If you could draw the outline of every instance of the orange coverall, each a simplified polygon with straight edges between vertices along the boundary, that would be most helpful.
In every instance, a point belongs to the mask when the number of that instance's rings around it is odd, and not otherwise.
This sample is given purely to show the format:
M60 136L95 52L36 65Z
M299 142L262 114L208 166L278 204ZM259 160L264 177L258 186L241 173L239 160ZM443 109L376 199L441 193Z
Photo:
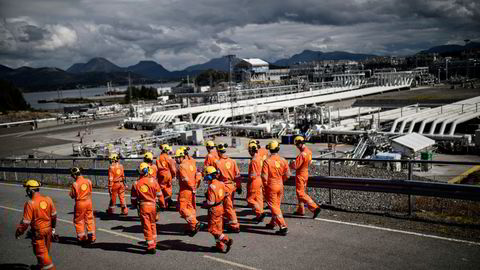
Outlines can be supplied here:
M52 238L52 228L56 223L56 209L50 197L41 195L37 192L35 192L31 200L25 203L24 208L23 220L21 222L17 227L17 231L23 234L28 228L30 224L33 234L32 241L32 245L34 253L37 258L38 264L43 269L56 269L49 254Z
M207 190L207 204L209 208L208 211L208 231L214 236L216 243L216 247L221 250L224 250L226 244L229 240L228 236L223 233L223 218L224 212L223 201L227 195L225 192L225 184L215 179L211 181L211 182Z
M261 158L262 164L263 167L263 162L267 159L269 155L268 154L268 150L264 148L259 148L257 152L257 155Z
M219 181L225 182L225 191L229 194L224 201L224 205L225 215L229 222L230 228L235 229L239 229L240 227L234 207L233 203L234 199L234 195L237 187L241 185L240 177L240 173L238 168L236 162L228 157L225 155L216 160L215 167L219 173L218 177Z
M298 201L297 208L297 213L301 214L305 214L305 209L304 204L307 204L309 210L313 212L318 206L311 198L306 192L307 183L308 179L308 167L311 163L312 159L312 152L306 147L305 147L296 158L295 162L291 164L291 169L296 169L296 193Z
M181 217L187 221L188 225L188 230L194 231L196 227L198 222L196 218L196 203L195 199L197 182L196 177L197 172L196 167L192 161L185 159L181 163L179 167L179 184L180 188L179 193L179 210Z
M156 161L156 165L158 169L157 175L157 179L163 194L165 202L172 197L172 180L175 176L176 170L173 159L166 153L162 153Z
M212 149L207 155L204 161L204 166L205 168L209 166L215 166L215 163L219 158L217 151L214 149Z
M261 173L262 167L261 165L263 162L257 152L257 154L254 155L249 163L248 175L247 192L247 203L252 209L255 213L257 217L261 216L264 212L263 207L263 197Z
M85 224L86 224L88 235L88 239L92 241L96 241L95 226L95 221L93 213L92 197L92 184L90 180L85 178L82 176L77 176L76 181L73 183L69 194L72 199L75 199L74 216L74 223L76 230L78 240L81 241L87 240L87 236L85 233Z
M263 184L266 189L267 201L272 213L272 218L269 225L278 225L282 229L288 227L283 217L281 209L281 204L283 197L284 189L283 182L289 178L290 174L289 167L287 161L281 157L277 154L272 154L263 164L261 177L262 177Z
M159 184L154 178L149 175L147 176L143 176L133 183L131 193L131 204L136 207L139 206L139 213L140 219L143 229L144 236L147 243L147 249L155 249L156 247L157 236L156 223L156 206L157 202L162 201L163 197Z
M122 164L115 162L109 167L108 172L108 188L110 195L110 202L109 206L108 213L114 213L116 202L117 194L119 198L122 210L122 214L127 215L128 213L128 209L125 202L125 187L124 180L125 182L124 168Z

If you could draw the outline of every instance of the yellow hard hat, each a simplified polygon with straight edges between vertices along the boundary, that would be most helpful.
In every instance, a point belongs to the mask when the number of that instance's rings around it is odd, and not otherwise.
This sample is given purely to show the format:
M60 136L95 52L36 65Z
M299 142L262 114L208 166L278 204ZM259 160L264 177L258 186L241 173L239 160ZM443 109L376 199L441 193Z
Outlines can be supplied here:
M144 154L144 160L148 160L153 161L153 154L150 152L148 152Z
M216 147L218 151L222 153L226 152L226 148L228 147L228 144L224 143L226 144L218 144Z
M253 150L254 151L258 149L258 145L256 143L252 142L253 143L249 143L248 148L249 150Z
M259 141L254 139L250 139L248 143L249 145L253 143L257 145L261 144L260 143Z
M111 161L118 161L119 159L118 155L114 153L115 154L111 154L109 158Z
M189 151L190 149L190 147L186 146L182 146L178 148L185 152Z
M207 147L215 147L215 143L213 141L209 140L210 141L206 141L205 144Z
M171 146L170 146L167 144L162 144L160 147L161 150L164 151L168 151L172 150Z
M175 155L175 157L184 157L185 155L185 153L183 149L182 148L181 146L180 148L176 150Z
M301 143L303 143L305 141L304 137L300 136L296 136L294 139L294 144Z
M204 170L204 174L207 175L217 173L217 169L216 171L215 167L211 166L207 166Z
M152 170L149 165L148 163L144 162L142 162L139 166L139 173L142 175L148 174L152 172Z
M267 146L267 149L271 150L275 150L279 149L280 145L279 147L279 142L275 140L274 140L270 142L269 142Z
M77 167L72 167L70 170L71 175L80 175L81 173L81 168Z
M23 187L30 188L39 188L41 186L40 182L39 182L36 180L30 179L32 180L27 180L23 185Z

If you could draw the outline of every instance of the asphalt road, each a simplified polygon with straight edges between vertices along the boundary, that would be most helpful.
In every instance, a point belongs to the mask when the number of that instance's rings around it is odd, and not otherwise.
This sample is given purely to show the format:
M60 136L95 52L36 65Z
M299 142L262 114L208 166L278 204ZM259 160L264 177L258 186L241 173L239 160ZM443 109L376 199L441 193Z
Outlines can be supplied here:
M68 190L48 189L44 188L42 193L52 197L56 204L59 220L57 230L61 237L61 242L52 244L51 254L58 269L243 269L477 269L480 262L480 244L466 241L405 232L326 219L320 214L318 221L308 218L287 218L289 233L287 237L278 236L263 228L263 224L249 224L245 221L252 217L249 210L241 208L237 209L242 226L242 233L231 235L235 244L229 254L212 253L210 247L214 245L213 237L207 232L200 232L193 238L183 235L185 221L175 212L164 212L157 225L159 245L156 255L143 255L144 245L142 230L135 211L130 211L128 218L105 216L104 211L108 203L108 194L102 192L93 194L94 206L96 210L97 241L91 248L83 248L76 245L74 228L71 222L73 218L73 202L68 196ZM37 262L32 252L30 240L22 238L18 240L14 239L15 226L21 220L24 203L26 199L24 190L20 185L0 183L0 255L0 269L22 269ZM196 216L201 220L206 221L206 211L200 208Z

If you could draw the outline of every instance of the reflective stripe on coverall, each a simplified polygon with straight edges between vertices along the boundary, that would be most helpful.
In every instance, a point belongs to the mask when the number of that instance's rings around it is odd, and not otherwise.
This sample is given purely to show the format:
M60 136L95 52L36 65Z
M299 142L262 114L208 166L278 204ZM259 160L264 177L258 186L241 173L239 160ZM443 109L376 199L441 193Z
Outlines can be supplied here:
M262 191L263 186L261 178L262 162L261 158L258 153L254 155L249 163L248 175L247 192L247 203L252 209L255 213L257 217L261 216L264 212L263 207L263 189Z
M117 194L119 198L122 210L122 214L128 214L128 209L125 202L125 186L124 179L125 181L124 169L123 165L116 162L109 167L108 172L108 188L110 195L110 202L109 206L108 213L114 213L116 202Z
M74 216L74 223L76 230L77 235L77 239L81 241L87 240L87 236L85 233L85 223L87 230L88 238L92 241L96 241L95 225L95 221L93 213L93 208L91 196L92 194L92 184L90 180L85 178L82 176L77 176L76 181L72 185L70 192L70 198L75 199Z
M56 224L56 209L51 198L47 196L43 196L36 192L35 192L31 200L25 203L23 218L21 222L16 228L23 234L28 228L30 224L33 233L32 240L32 245L34 254L37 258L38 264L42 269L56 269L49 254L52 238L52 224Z
M298 203L296 212L300 214L305 214L305 209L304 204L307 204L308 209L313 212L318 206L311 198L306 192L308 177L308 167L311 163L312 159L312 153L305 145L304 148L296 158L295 162L291 164L291 168L296 170L296 192Z
M221 157L215 162L215 167L219 173L218 177L219 181L225 182L225 190L229 195L225 198L224 203L224 207L225 215L229 223L230 228L235 229L239 229L240 227L234 207L233 203L234 199L234 195L237 187L241 185L240 177L240 173L236 162L225 155Z
M288 227L283 217L281 209L281 203L283 199L284 188L283 183L290 175L290 173L287 161L281 157L277 154L272 154L264 163L262 169L262 175L261 175L264 187L266 188L267 202L272 213L272 218L269 225L278 225L282 229Z
M208 210L208 231L214 236L216 243L216 247L223 251L226 247L226 244L229 240L228 236L223 233L223 218L224 212L223 201L225 198L225 184L215 179L213 179L207 190L207 204L210 208Z
M156 203L164 199L159 184L155 179L148 175L149 176L143 176L132 184L131 201L132 205L139 209L139 215L142 226L145 239L147 243L147 249L155 249L157 240L156 219Z

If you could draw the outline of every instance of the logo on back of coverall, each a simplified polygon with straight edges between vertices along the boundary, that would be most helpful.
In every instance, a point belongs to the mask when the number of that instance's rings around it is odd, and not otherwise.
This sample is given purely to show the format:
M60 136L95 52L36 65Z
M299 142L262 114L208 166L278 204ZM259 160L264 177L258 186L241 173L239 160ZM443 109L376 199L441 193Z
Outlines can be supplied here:
M86 184L82 184L81 186L81 190L84 191L86 191L88 187L88 185Z
M120 168L119 170L118 168L116 171L117 174L120 174L121 172Z
M275 161L275 166L276 168L280 168L281 166L279 162L277 161Z
M40 208L44 210L47 209L48 204L44 201L41 201L39 205L40 205Z
M140 191L144 193L148 192L148 186L147 185L143 185L140 187Z
M219 195L219 197L223 197L223 191L221 188L218 193Z
M192 172L194 171L194 168L191 164L190 167L189 167Z
M225 165L226 168L229 169L231 168L231 166L230 162L227 162Z

